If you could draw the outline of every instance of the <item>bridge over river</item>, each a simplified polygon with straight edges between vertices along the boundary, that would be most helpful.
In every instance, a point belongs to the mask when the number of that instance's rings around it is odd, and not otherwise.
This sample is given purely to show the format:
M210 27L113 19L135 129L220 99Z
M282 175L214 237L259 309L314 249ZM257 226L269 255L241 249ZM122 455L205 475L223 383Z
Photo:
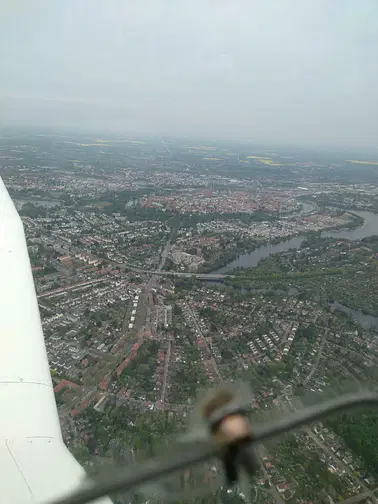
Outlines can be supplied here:
M235 278L235 276L227 274L205 273L198 273L182 272L168 271L148 270L140 268L126 264L118 265L123 267L132 271L154 275L167 276L176 276L186 278L195 278L200 280L215 281L221 281L225 278Z

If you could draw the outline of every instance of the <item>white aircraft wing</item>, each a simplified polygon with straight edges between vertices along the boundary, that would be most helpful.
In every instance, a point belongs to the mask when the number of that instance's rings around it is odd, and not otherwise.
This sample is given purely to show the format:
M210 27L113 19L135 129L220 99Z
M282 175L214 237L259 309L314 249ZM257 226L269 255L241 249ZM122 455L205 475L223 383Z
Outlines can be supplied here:
M85 472L66 447L63 441L59 422L43 335L38 306L22 222L0 177L0 385L0 500L9 504L47 502L62 495L70 493L83 483ZM111 502L108 498L100 502Z

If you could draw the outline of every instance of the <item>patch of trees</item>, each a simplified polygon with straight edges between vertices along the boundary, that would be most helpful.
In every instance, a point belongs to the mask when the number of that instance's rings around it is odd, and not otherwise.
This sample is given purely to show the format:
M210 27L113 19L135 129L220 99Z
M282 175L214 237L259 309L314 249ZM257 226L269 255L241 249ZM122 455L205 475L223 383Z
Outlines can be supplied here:
M43 268L44 269L34 271L33 273L35 277L41 277L47 275L52 274L57 272L57 270L54 266L50 265L48 265Z
M47 216L47 209L41 206L37 206L31 203L24 203L20 211L20 215L32 218L36 218L41 217L43 218Z
M328 426L332 428L338 435L342 437L349 448L355 453L361 457L369 470L376 476L378 476L378 416L376 411L368 410L363 409L360 413L344 413L327 421Z

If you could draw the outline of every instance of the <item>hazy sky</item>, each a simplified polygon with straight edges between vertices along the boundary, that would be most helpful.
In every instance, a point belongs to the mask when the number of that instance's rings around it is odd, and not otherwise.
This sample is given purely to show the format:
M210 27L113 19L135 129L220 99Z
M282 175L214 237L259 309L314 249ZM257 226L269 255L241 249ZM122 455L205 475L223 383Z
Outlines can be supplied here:
M2 0L0 11L0 122L19 121L38 124L91 126L102 130L118 130L287 142L368 145L378 144L378 1L372 0Z

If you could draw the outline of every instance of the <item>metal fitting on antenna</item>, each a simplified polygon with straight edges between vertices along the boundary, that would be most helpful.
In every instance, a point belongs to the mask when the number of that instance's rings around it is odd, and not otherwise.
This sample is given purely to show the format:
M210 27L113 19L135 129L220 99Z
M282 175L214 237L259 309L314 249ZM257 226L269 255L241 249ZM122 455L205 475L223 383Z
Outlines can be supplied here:
M211 395L202 405L203 416L209 427L211 438L224 449L222 458L225 470L227 482L230 486L238 481L239 468L243 467L248 474L252 475L256 472L258 465L254 452L251 445L253 438L252 427L247 416L245 407L242 399L238 394L236 389L222 385L221 387L212 391Z

